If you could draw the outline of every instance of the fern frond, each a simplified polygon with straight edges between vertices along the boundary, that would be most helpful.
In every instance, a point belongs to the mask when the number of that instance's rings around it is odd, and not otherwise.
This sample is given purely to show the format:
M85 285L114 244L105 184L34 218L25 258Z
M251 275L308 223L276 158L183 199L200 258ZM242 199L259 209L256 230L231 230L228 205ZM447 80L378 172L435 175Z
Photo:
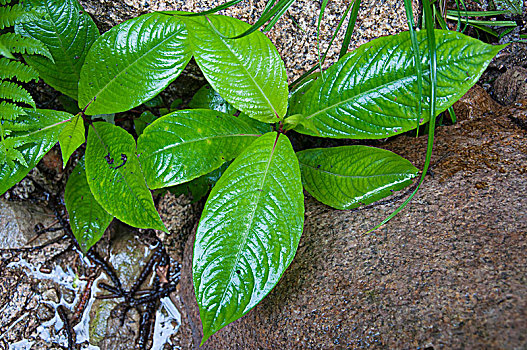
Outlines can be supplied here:
M26 22L30 20L34 17L32 13L25 10L24 6L21 4L15 4L11 6L0 7L0 30L5 28L14 26L16 24Z
M6 101L2 101L1 103L0 101L0 120L15 120L19 115L23 115L25 114L23 108L12 103Z
M30 105L34 108L36 108L35 102L29 93L25 89L18 85L14 83L7 81L0 81L0 99L8 99L17 102L22 102Z
M8 48L4 44L0 42L0 55L11 59L16 59L11 53Z
M0 0L0 4L3 5L9 4L11 1L12 0Z
M10 168L14 168L14 162L15 160L25 167L29 167L22 153L15 148L22 145L24 143L14 138L8 138L0 142L0 164L7 163Z
M44 44L38 40L28 37L24 37L19 34L13 33L6 33L1 35L0 36L0 49L3 45L10 53L33 54L39 54L44 56L54 61L52 56L50 52Z
M20 81L26 83L32 80L38 80L39 75L37 71L30 66L18 61L13 61L6 58L0 58L0 79L8 79L15 78Z

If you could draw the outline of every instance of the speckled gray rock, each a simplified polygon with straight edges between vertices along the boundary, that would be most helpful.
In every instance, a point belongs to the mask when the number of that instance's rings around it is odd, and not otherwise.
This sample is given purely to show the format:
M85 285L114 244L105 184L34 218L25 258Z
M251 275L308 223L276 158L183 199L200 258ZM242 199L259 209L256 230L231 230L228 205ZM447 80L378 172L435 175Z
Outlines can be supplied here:
M279 52L284 59L290 81L296 78L317 63L316 29L320 5L320 1L307 0L297 0L267 35L276 46ZM93 17L99 28L106 30L123 21L147 12L170 10L179 10L195 12L204 11L224 3L224 0L162 0L158 1L146 0L80 0L81 4ZM356 27L349 49L354 48L374 38L390 34L394 34L407 29L406 19L403 2L395 0L378 1L372 0L363 0ZM339 21L351 0L330 1L326 9L321 28L320 45L323 53L326 49ZM219 13L240 19L252 24L257 20L265 7L266 1L259 1L251 0L242 2ZM328 64L336 61L345 32L346 20L342 29L336 37L335 43L328 53L327 60Z
M371 233L365 233L392 212L399 203L388 204L361 211L336 211L307 197L304 233L295 259L276 288L256 307L244 317L221 330L206 343L204 349L346 349L355 348L424 349L497 348L518 349L527 347L527 283L527 184L524 177L527 172L527 133L509 120L511 110L502 110L482 89L477 87L457 105L459 124L438 128L430 176L409 206L389 223ZM186 327L194 331L194 338L201 339L201 329L191 279L192 238L188 244L182 271L182 296L189 311ZM426 147L426 136L417 138L402 136L384 145L421 166Z
M24 246L36 236L35 226L39 223L43 227L47 226L54 221L54 217L50 210L27 202L23 203L5 200L0 197L0 249L19 248ZM45 241L51 235L45 234L33 243Z

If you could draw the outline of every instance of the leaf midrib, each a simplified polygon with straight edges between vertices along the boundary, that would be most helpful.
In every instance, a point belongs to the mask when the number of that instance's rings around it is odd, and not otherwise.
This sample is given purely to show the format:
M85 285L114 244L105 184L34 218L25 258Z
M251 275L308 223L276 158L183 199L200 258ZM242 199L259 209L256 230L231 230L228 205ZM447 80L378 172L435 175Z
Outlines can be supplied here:
M169 145L162 148L158 148L153 152L148 154L147 156L143 157L143 159L147 159L157 154L170 149L173 148L190 144L203 141L214 139L218 139L232 137L259 137L262 135L260 134L230 134L228 135L219 135L203 138L188 141L184 141L180 143L174 144Z
M356 179L360 179L375 178L389 176L399 176L404 175L408 176L413 174L405 173L388 173L373 175L362 176L358 175L344 175L331 172L326 170L322 170L313 166L303 163L299 161L300 165L311 169L317 172L323 173L334 176L343 178Z
M399 79L396 79L381 85L377 85L374 89L370 89L366 91L357 94L347 99L338 101L337 103L333 104L315 112L315 113L305 117L305 119L309 119L326 112L327 110L334 109L340 106L340 105L349 103L354 100L358 98L376 91L380 90L385 87L398 82L402 82L411 78L417 78L413 75L406 75ZM471 55L473 57L478 56L482 56L488 53L487 51ZM459 62L459 60L453 60L448 63L453 64ZM429 73L429 69L427 70L423 70L423 76Z
M223 292L222 296L220 300L220 305L222 305L229 286L231 285L233 277L237 267L242 254L242 248L245 246L250 233L257 207L259 206L259 202L262 196L263 191L256 191L257 193L253 195L253 202L254 204L252 212L250 214L249 224L243 235L243 242L239 245L237 254L236 255L236 259L230 274L227 285ZM258 188L262 189L268 174L269 170L280 134L277 134L265 170ZM212 320L216 320L220 309L220 307L218 307Z
M277 112L273 105L258 83L256 82L255 78L251 75L247 69L247 68L241 61L229 44L217 33L217 31L212 30L212 31L220 40L225 46L232 55L243 69L247 75L258 89L260 93L264 98L267 103L273 112L275 116L281 117ZM213 26L212 22L207 17L207 21L208 20L210 25ZM233 40L241 40L239 39L230 39Z

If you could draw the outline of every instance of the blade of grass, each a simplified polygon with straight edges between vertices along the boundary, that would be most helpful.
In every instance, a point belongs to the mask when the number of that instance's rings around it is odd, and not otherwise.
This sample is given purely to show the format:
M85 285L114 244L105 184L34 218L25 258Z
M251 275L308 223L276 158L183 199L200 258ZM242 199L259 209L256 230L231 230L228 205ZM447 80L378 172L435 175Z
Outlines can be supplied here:
M263 30L269 30L287 10L294 2L296 0L280 0L273 6L275 0L269 0L259 19L247 30L239 35L234 37L228 37L218 32L221 38L236 39L244 37L259 29L271 19L271 23ZM160 13L171 15L176 15L189 17L209 15L237 4L243 0L233 0L212 9L197 13L188 13L180 11L160 11Z
M353 6L352 10L346 31L341 47L341 49L339 55L339 59L343 57L347 52L350 44L351 39L355 26L361 2L361 0L356 0L353 2Z
M458 9L454 9L456 10L447 10L447 15L453 16L474 17L492 17L504 14L507 14L511 12L507 10L491 11L463 11L462 15L461 13L462 12Z
M320 9L317 22L316 39L317 50L318 56L318 61L319 67L321 74L322 80L324 80L323 65L321 54L320 43L320 28L323 16L329 0L323 0Z
M404 2L407 19L410 35L414 60L416 67L417 78L418 92L418 113L416 131L417 129L417 135L418 137L419 125L419 121L422 111L423 84L423 75L422 71L421 60L415 25L413 13L412 2L411 0L404 0Z
M516 27L517 25L515 21L495 21L481 20L477 20L467 19L466 22L470 25L484 25L496 27ZM452 20L457 20L458 18L457 16L453 16L447 15L447 19Z
M453 106L452 106L448 108L448 112L450 116L452 122L454 125L457 121L456 115L454 110Z
M236 39L244 37L252 33L257 30L274 17L278 15L279 16L283 15L288 8L293 4L295 0L280 0L271 8L268 6L266 11L264 11L258 20L247 30L241 34L236 36L229 39Z
M308 77L314 72L318 69L319 65L317 64L316 64L298 78L292 82L289 86L289 91L295 90L294 89L295 87L300 84Z
M369 233L383 225L389 221L405 208L407 204L411 201L424 181L426 175L430 164L432 154L434 138L435 124L436 97L437 85L437 57L434 28L434 18L430 2L429 0L423 0L423 6L429 51L430 77L431 84L430 99L430 109L429 130L425 163L417 187L410 195L396 210L380 223L366 233Z
M216 13L217 12L235 5L243 1L244 0L232 0L211 9L205 11L194 13L185 13L181 11L161 11L159 12L165 14L170 15L178 15L190 17L207 15Z

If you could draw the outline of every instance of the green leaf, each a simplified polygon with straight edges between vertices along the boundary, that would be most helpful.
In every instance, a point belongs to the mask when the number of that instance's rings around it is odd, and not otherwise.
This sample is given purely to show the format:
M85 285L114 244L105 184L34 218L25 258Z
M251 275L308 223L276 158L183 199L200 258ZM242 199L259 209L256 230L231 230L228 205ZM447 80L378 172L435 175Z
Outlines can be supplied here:
M138 140L137 151L149 188L153 189L176 185L193 179L210 172L238 155L257 138L261 135L258 131L234 117L223 113L209 110L183 110L174 112L155 121L146 128Z
M24 5L20 4L15 4L11 6L0 7L0 30L5 28L14 26L15 24L28 21L33 18L36 18L35 14L29 12L24 9Z
M77 148L85 142L85 131L83 118L79 114L66 124L66 125L59 136L59 140L63 161L63 166L65 167L70 157Z
M0 99L8 99L17 102L22 102L30 105L35 108L35 103L32 97L24 88L20 86L15 83L8 81L0 81Z
M234 115L238 110L229 103L222 97L209 85L203 85L195 94L189 104L189 107L193 109L209 109L217 111L231 115Z
M64 197L66 208L69 214L70 225L74 235L81 249L85 253L94 245L98 242L111 222L113 217L104 210L96 200L90 190L87 180L85 168L84 159L81 159L69 177L65 189Z
M312 119L306 119L303 115L299 114L295 114L295 115L290 116L285 119L283 124L284 128L285 131L290 130L300 125L307 130L309 130L313 132L318 135L318 131L317 131Z
M88 54L81 72L81 79L79 85L79 107L82 109L87 106L86 113L91 115L115 113L128 110L154 97L179 75L189 61L191 57L185 26L175 17L155 13L151 13L127 21L113 28L101 36L95 43Z
M276 49L265 35L258 31L239 39L230 39L225 37L232 37L242 33L251 26L234 18L212 15L207 17L181 17L187 26L192 49L196 61L210 84L220 95L237 109L245 113L250 117L266 123L274 123L279 121L284 117L287 110L287 97L288 93L285 66Z
M0 163L6 163L10 168L14 168L16 165L14 161L16 160L18 162L24 167L29 167L23 156L23 154L16 148L22 145L22 143L13 138L7 138L0 142Z
M241 113L222 97L209 85L205 85L196 92L189 104L189 107L195 109L209 109L235 116L239 119L256 129L263 134L272 131L272 125L258 121L249 117L245 114Z
M148 111L142 113L140 117L136 119L134 119L134 127L137 135L139 136L143 133L144 129L154 121L159 118L152 113Z
M147 187L135 152L136 144L132 136L120 127L104 122L94 122L89 128L85 159L87 179L90 189L98 203L110 214L125 223L135 227L157 229L167 231L155 208L151 194Z
M240 318L263 299L277 283L294 257L303 228L304 212L303 194L298 163L289 140L283 135L272 132L261 137L245 150L230 166L212 190L204 209L196 235L193 260L193 281L200 312L204 335L202 344L214 333L226 325Z
M31 67L24 64L24 63L7 59L8 58L0 58L0 79L11 79L15 77L19 81L24 82L28 82L32 80L37 81L39 77L38 73Z
M39 54L53 60L52 55L43 43L35 39L21 36L20 34L14 33L6 33L1 35L0 36L0 48L3 48L0 51L5 57L14 58L8 54L10 53L33 54ZM8 55L3 51L7 49Z
M417 78L410 36L407 31L398 35L384 37L374 40L343 57L339 62L328 69L324 75L326 80L317 79L297 103L291 104L290 115L301 114L314 122L316 128L322 137L368 139L384 138L416 128L419 119L421 124L429 120L429 102L425 100L422 105L423 115L418 115L418 93ZM437 56L437 96L436 115L444 111L468 91L476 83L490 61L504 46L491 46L456 32L436 30ZM428 64L428 45L425 31L420 31L417 35L422 58L424 99L428 99L430 88ZM315 133L300 126L296 130L302 133L316 136Z
M302 174L302 181L305 189L319 201L336 209L351 209L361 205L371 203L390 195L394 191L402 189L411 183L411 179L417 175L418 171L409 161L387 150L364 146L344 146L340 147L312 149L299 152L297 154Z
M226 162L221 166L213 171L205 175L203 175L188 182L174 186L169 188L169 191L173 194L177 196L184 194L191 195L194 203L198 201L207 194L210 189L214 186L221 177L228 167L233 162Z
M76 100L78 96L78 83L80 79L80 72L88 51L91 46L99 36L99 32L95 24L88 14L84 12L77 0L29 0L30 5L34 8L42 8L45 12L45 16L17 25L16 29L19 34L41 41L50 51L55 61L51 61L39 56L24 55L25 61L37 70L44 81L55 89Z
M1 102L0 103L0 119L8 120L12 120L16 119L17 116L24 114L24 112L23 108L12 103L6 102L7 101L3 101Z
M4 128L11 132L10 139L14 139L17 143L22 145L16 149L21 152L28 167L15 162L14 166L10 166L6 163L0 164L0 194L5 193L9 188L17 183L25 177L31 169L35 167L42 157L57 143L59 134L65 126L66 122L74 116L64 112L49 110L40 110L24 109L24 116L20 123L14 124L7 122L4 124Z

